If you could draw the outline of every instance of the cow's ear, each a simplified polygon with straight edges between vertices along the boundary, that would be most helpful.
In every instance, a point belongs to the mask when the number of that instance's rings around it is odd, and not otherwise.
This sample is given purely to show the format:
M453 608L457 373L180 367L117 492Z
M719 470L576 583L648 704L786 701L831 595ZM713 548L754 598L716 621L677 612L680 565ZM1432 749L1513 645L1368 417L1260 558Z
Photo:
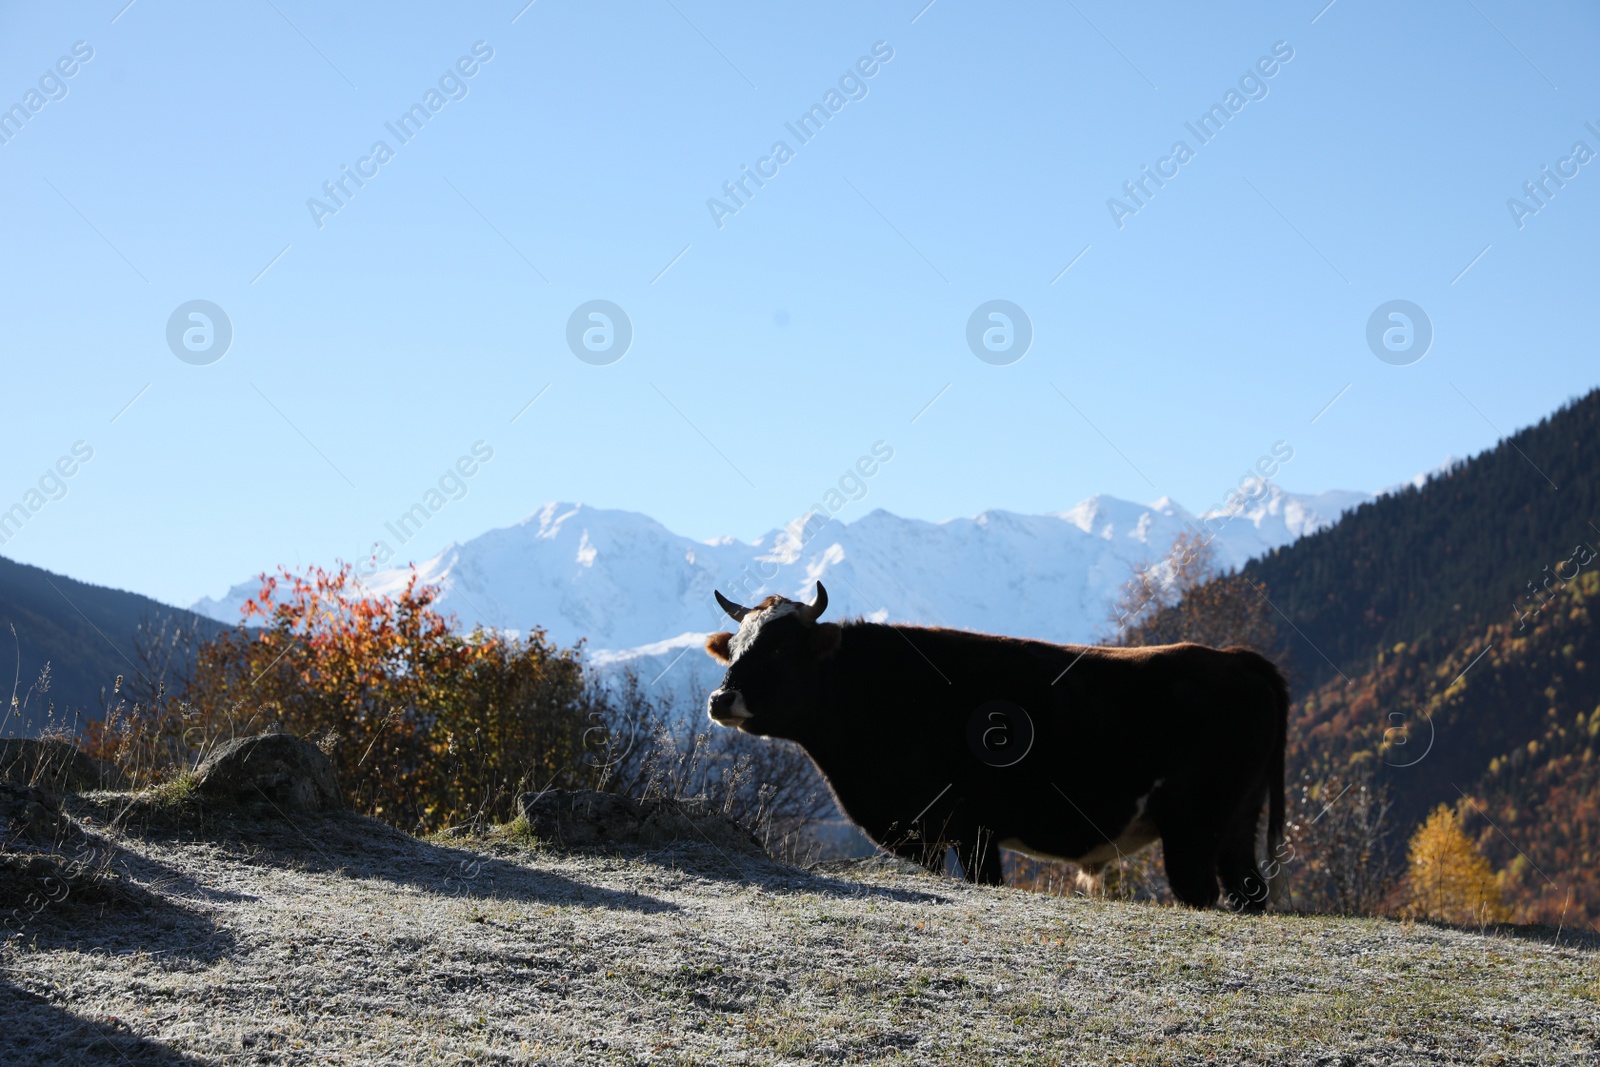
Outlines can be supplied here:
M727 632L720 632L712 635L707 639L705 646L707 652L713 659L725 666L730 663L729 642L734 634Z
M830 623L826 623L815 626L810 636L811 651L820 659L824 659L832 655L836 650L839 644L842 631L838 624Z

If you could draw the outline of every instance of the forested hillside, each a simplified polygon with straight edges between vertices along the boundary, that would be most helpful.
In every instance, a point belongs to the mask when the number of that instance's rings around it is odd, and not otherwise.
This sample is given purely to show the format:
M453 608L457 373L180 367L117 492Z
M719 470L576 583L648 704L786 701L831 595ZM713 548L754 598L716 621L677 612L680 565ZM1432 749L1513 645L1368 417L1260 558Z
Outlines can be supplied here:
M1537 619L1515 620L1391 647L1348 683L1337 677L1297 700L1291 732L1293 766L1372 769L1393 793L1391 848L1399 849L1433 806L1443 803L1462 808L1467 827L1501 875L1502 887L1521 920L1575 923L1600 919L1600 707L1600 636L1593 617L1600 602L1600 574L1586 570Z
M1600 642L1593 619L1600 596L1600 502L1593 471L1600 444L1600 395L1597 390L1442 476L1359 508L1337 525L1243 567L1241 575L1265 593L1287 621L1283 635L1296 696L1291 738L1293 767L1314 773L1371 770L1395 797L1388 847L1398 854L1415 826L1440 802L1459 808L1521 919L1592 923L1600 918Z
M1268 587L1273 602L1303 636L1291 648L1297 682L1304 686L1368 670L1382 650L1437 635L1447 640L1526 610L1531 587L1544 581L1581 543L1600 544L1600 485L1595 465L1600 452L1600 390L1594 390L1532 427L1521 430L1484 453L1417 488L1412 486L1359 507L1333 526L1244 565L1243 575Z

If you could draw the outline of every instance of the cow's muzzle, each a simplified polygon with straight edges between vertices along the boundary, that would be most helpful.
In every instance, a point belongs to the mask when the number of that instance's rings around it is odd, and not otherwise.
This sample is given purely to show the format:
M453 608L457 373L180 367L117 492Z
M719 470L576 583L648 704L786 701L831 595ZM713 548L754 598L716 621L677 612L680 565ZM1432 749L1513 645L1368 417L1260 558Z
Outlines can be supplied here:
M708 698L708 715L714 722L724 726L736 726L751 717L751 713L745 705L742 695L738 690L719 689L711 693Z

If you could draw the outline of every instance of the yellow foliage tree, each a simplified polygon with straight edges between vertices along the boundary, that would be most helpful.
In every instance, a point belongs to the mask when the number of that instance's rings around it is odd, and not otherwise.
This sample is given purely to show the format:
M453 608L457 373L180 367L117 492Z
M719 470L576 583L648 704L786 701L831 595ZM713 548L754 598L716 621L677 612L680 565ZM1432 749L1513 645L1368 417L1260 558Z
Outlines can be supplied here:
M1412 836L1408 848L1409 868L1406 885L1410 909L1418 917L1460 924L1478 924L1508 921L1509 912L1490 864L1464 831L1459 814L1442 803Z

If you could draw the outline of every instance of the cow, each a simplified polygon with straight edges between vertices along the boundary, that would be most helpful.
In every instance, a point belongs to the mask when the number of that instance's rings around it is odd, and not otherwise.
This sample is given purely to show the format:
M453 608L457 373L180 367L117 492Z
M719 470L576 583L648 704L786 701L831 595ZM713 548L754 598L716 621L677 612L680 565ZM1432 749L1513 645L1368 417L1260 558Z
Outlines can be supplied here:
M1257 837L1263 803L1268 806L1267 846L1272 858L1280 854L1284 817L1284 755L1289 692L1282 675L1269 660L1248 649L1183 644L1130 648L1064 645L943 628L895 626L864 621L820 622L828 597L820 581L812 604L773 595L749 608L715 596L739 629L710 635L705 649L727 672L708 700L708 715L717 725L801 745L825 778L841 810L878 846L939 872L951 846L968 881L1002 884L1001 847L1042 859L1071 861L1092 872L1159 839L1171 892L1184 905L1260 911L1274 893L1257 860Z

